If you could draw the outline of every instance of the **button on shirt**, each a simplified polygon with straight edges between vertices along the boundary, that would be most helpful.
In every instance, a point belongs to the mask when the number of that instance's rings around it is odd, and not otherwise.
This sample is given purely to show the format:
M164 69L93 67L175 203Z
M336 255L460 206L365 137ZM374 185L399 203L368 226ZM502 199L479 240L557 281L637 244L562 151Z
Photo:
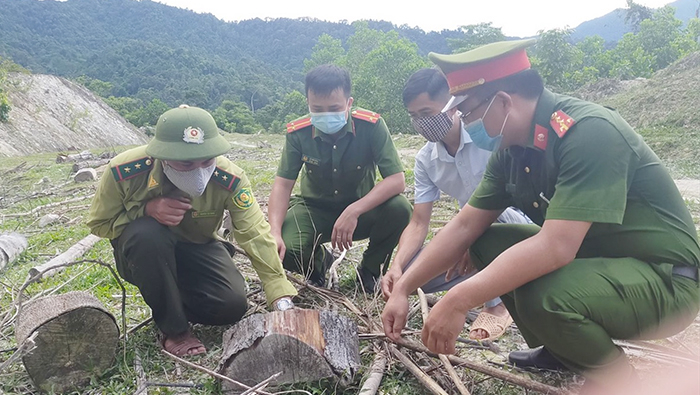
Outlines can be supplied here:
M439 200L441 191L456 199L461 209L465 205L480 182L492 152L478 148L474 143L466 131L462 128L460 136L460 144L454 158L448 153L442 142L427 142L416 155L414 168L415 190L415 204L431 203ZM522 213L508 207L499 218L499 222L518 223L531 223Z

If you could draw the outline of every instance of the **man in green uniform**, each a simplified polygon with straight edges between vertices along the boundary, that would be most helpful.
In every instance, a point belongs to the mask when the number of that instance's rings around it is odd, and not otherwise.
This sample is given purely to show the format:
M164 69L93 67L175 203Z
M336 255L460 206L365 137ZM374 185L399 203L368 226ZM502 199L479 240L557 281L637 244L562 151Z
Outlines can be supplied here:
M157 122L154 139L147 145L128 150L111 160L109 169L102 177L89 213L88 224L93 234L110 239L119 273L125 279L138 287L145 301L151 309L154 321L163 335L162 345L166 350L179 356L199 354L206 351L203 345L189 330L189 322L216 325L230 324L240 320L247 308L245 281L232 260L233 246L217 237L226 209L230 213L235 239L246 252L259 276L269 303L279 310L293 307L290 297L297 292L285 276L269 226L253 196L249 181L243 171L222 155L230 149L230 145L219 133L216 123L209 113L201 109L184 105L164 113Z
M305 87L310 116L288 123L286 141L269 201L269 221L285 268L306 274L313 284L322 285L325 281L325 273L333 259L331 253L320 244L330 241L333 248L348 249L354 240L369 238L369 245L364 253L358 274L365 291L373 292L382 267L387 268L392 253L403 230L410 220L411 206L407 199L400 194L406 188L402 164L383 119L376 113L359 109L352 110L351 84L348 71L333 65L322 65L310 71L306 76ZM290 195L302 166L301 194L290 200ZM377 166L383 179L375 185Z
M625 356L611 339L658 338L678 333L696 318L700 304L698 277L700 248L692 218L667 170L638 134L613 110L545 90L540 77L531 67L524 49L535 40L522 40L489 44L464 53L452 55L429 55L446 75L453 98L444 110L458 107L467 132L478 146L494 151L481 182L465 208L435 237L410 269L397 282L382 315L385 332L395 340L406 322L407 296L420 285L446 269L468 249L479 273L451 289L432 311L421 333L424 344L436 353L454 353L455 340L463 326L467 310L499 295L530 347L545 346L532 350L513 352L508 359L517 365L550 368L566 367L588 376L587 385L610 385L615 377L628 378L634 374ZM512 205L524 211L537 225L491 224L503 209Z

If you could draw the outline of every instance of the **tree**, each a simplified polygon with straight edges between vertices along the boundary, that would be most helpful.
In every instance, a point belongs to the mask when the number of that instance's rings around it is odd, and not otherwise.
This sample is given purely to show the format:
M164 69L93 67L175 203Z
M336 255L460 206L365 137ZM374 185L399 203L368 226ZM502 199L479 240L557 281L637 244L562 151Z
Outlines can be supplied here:
M295 90L286 94L282 100L270 104L255 112L255 120L263 126L268 132L277 133L283 131L286 123L302 116L308 113L308 107L306 97L300 92Z
M571 29L554 29L546 31L538 31L539 39L534 48L534 53L531 59L533 68L537 69L546 84L556 90L563 91L573 90L594 77L595 71L591 69L583 70L583 53L581 49L572 45L569 41Z
M465 52L479 46L491 43L505 40L506 38L502 32L501 28L493 27L491 22L486 23L482 23L462 26L459 30L464 36L460 38L447 38L448 47L455 53Z
M633 0L626 0L627 8L625 14L624 22L631 27L633 32L638 32L642 21L652 18L653 10L650 8L634 2Z
M356 105L381 113L391 132L413 133L409 118L401 100L404 83L412 73L421 68L430 66L426 60L418 55L417 45L406 39L400 38L395 31L387 32L384 40L363 58L354 76Z
M104 98L108 97L112 94L112 90L114 86L112 83L103 81L86 76L82 75L75 79L75 83L76 82L88 89L99 96Z
M313 46L313 51L310 58L304 60L304 74L317 66L330 63L337 64L345 57L345 50L342 46L341 39L336 39L325 33L319 37L317 43Z
M216 122L218 127L223 130L230 133L234 133L252 134L262 129L260 125L256 122L250 109L243 103L239 101L228 100L224 100L218 108L211 113Z

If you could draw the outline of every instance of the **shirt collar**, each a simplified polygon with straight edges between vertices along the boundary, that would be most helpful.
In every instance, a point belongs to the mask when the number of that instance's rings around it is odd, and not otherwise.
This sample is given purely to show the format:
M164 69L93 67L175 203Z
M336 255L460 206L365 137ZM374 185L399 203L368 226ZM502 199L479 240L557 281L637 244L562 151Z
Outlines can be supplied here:
M435 142L431 154L431 161L439 158L444 161L447 160L451 161L452 157L448 153L443 143L441 142ZM457 154L464 149L466 145L473 143L472 139L464 128L460 127L460 144L457 150Z

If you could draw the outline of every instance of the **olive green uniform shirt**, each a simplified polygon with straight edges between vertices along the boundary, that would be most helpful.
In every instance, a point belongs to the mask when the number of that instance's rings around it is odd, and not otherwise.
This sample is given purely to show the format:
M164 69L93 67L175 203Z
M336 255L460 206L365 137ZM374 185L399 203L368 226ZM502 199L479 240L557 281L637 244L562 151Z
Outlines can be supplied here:
M217 167L202 196L191 198L192 209L187 212L180 224L169 228L183 242L204 244L218 239L217 232L221 228L225 208L229 211L232 221L234 238L247 254L262 283L269 304L281 296L296 295L296 290L286 277L277 252L276 243L270 232L270 227L254 197L244 171L223 156L218 156L216 162ZM132 221L143 216L147 201L162 196L175 196L182 193L163 175L163 161L147 157L145 145L122 153L111 160L110 169L103 174L90 210L87 224L93 234L110 239L118 238L126 226Z
M403 171L403 166L384 121L378 114L359 109L353 111L348 123L337 134L338 138L334 141L332 137L318 131L310 125L288 132L277 175L286 179L295 180L303 166L301 177L300 196L306 199L330 205L347 205L363 197L374 187L377 166L383 178Z
M613 110L591 103L553 93L545 89L538 101L530 142L527 147L514 147L495 153L490 159L483 180L469 201L470 205L483 209L503 209L511 205L520 208L539 226L547 219L557 219L593 222L576 257L630 257L654 264L654 269L670 282L672 265L700 266L700 248L691 215L666 168L638 134Z

